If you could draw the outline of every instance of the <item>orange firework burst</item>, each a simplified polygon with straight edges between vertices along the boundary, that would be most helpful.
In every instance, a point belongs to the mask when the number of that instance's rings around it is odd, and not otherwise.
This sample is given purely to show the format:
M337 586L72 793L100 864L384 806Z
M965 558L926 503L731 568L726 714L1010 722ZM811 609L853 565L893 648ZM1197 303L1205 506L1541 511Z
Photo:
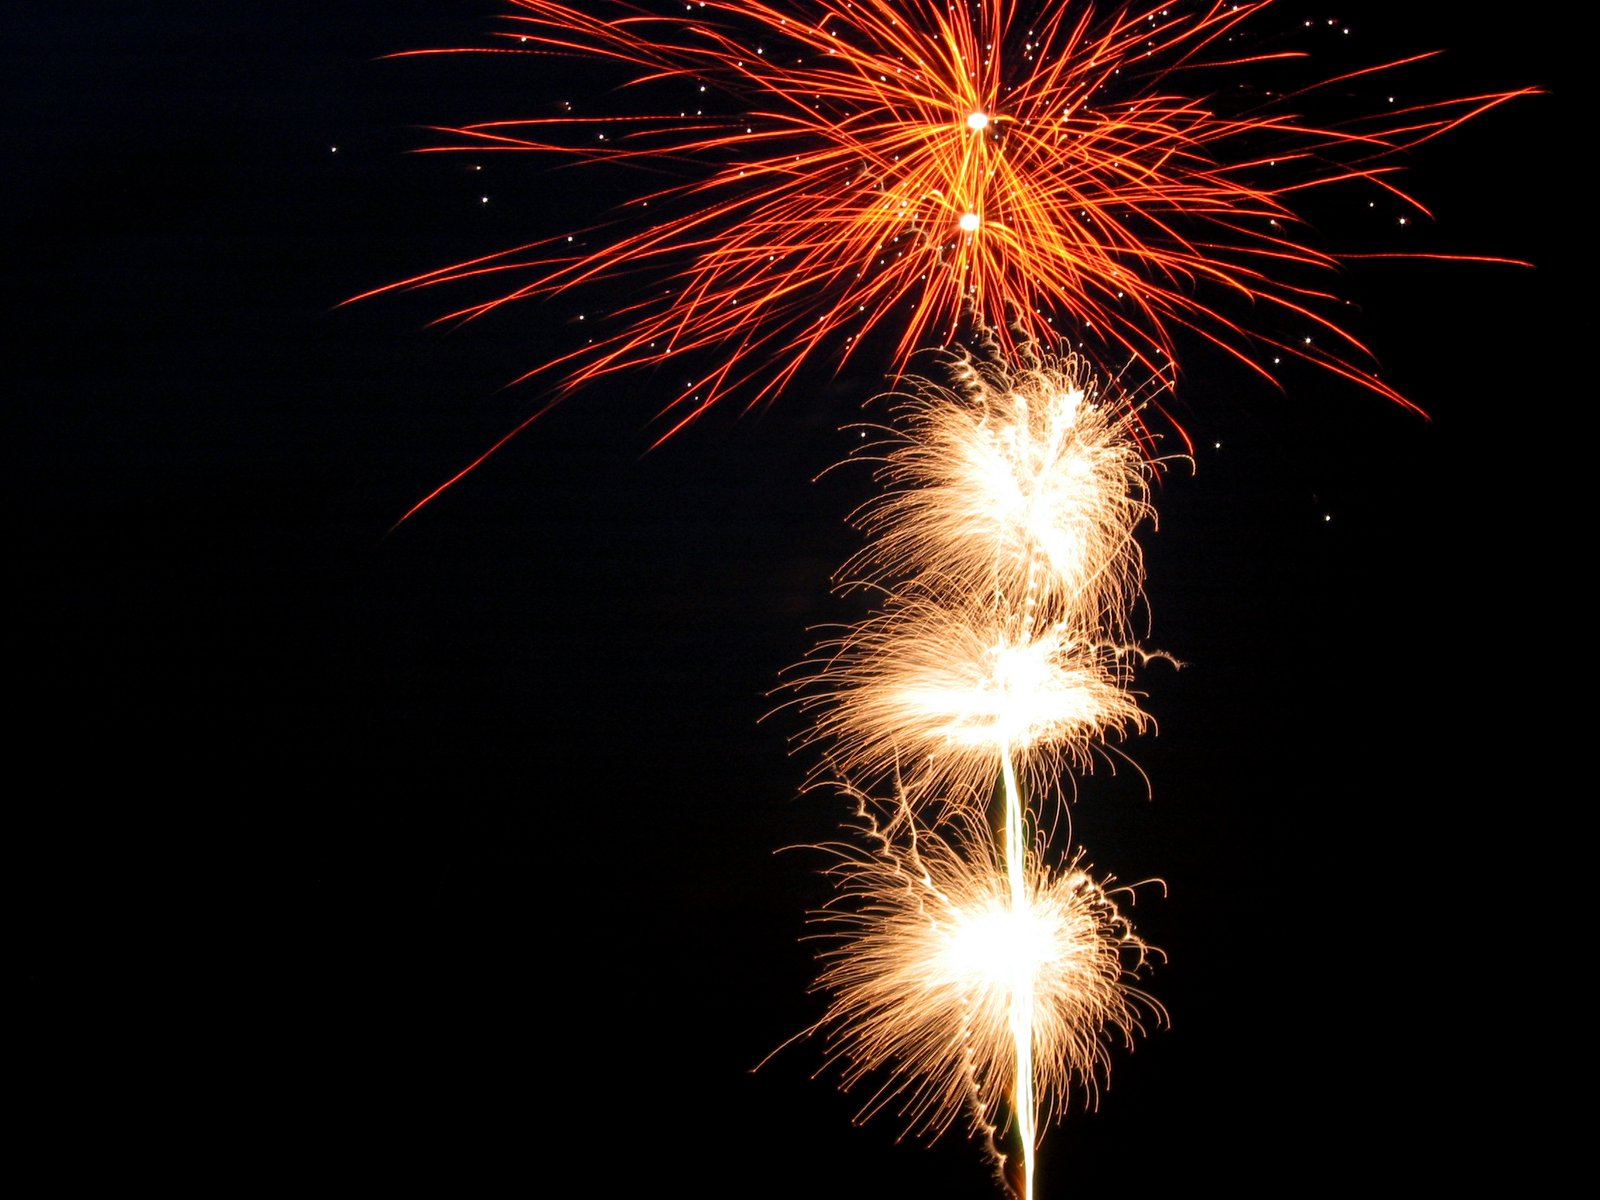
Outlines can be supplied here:
M441 319L474 317L518 299L551 296L629 274L640 280L592 342L529 373L557 372L561 395L620 371L713 350L715 366L691 379L668 406L669 434L736 389L747 406L772 399L812 355L841 364L870 332L885 330L896 369L919 347L951 342L967 319L1017 340L1055 344L1065 327L1096 342L1101 363L1132 358L1152 372L1171 369L1177 331L1188 328L1265 374L1272 357L1306 358L1403 404L1408 402L1364 367L1366 349L1329 316L1337 297L1306 280L1339 264L1300 234L1293 203L1304 190L1361 179L1410 201L1392 182L1396 156L1516 92L1399 109L1333 128L1298 118L1285 98L1260 103L1200 97L1235 87L1239 68L1293 55L1235 49L1240 25L1272 1L1097 8L1090 3L1043 4L1031 19L1022 0L850 0L692 0L655 11L617 0L599 17L554 0L512 0L503 54L574 55L624 65L638 80L708 92L733 110L590 117L571 114L452 127L443 150L526 151L684 171L682 179L637 197L651 221L579 252L553 238L418 276L379 290L522 276L522 283Z

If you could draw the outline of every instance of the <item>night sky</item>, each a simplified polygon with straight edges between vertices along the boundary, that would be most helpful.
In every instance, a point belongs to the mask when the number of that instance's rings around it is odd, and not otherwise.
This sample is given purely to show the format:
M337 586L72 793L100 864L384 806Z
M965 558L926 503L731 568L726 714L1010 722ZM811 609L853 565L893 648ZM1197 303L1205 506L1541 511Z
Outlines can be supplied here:
M833 836L845 806L801 787L813 759L790 746L804 726L773 691L826 623L854 616L829 577L859 542L845 518L875 487L862 467L831 472L886 380L866 362L810 374L766 412L719 412L652 452L665 377L625 376L559 406L446 495L391 533L401 514L541 404L540 387L503 385L574 342L570 317L611 297L513 308L464 329L427 326L470 291L339 302L385 283L592 221L618 194L529 156L417 155L428 124L533 114L597 84L592 70L384 54L483 40L495 3L283 3L54 6L4 18L6 267L13 581L12 864L24 1141L61 1181L100 1171L165 1186L402 1189L438 1194L998 1197L973 1144L897 1142L892 1118L855 1127L813 1038L766 1057L821 1016L805 916L829 896L810 844ZM1160 732L1122 746L1141 767L1089 777L1072 819L1097 870L1141 887L1137 928L1169 957L1146 981L1172 1019L1116 1061L1097 1113L1074 1112L1043 1139L1040 1199L1101 1192L1277 1196L1368 1185L1408 1191L1525 1175L1519 1047L1536 1033L1519 997L1534 917L1520 905L1553 856L1545 679L1564 616L1546 604L1578 459L1575 270L1593 242L1576 205L1571 78L1557 78L1550 3L1516 6L1494 27L1432 18L1457 6L1416 4L1397 25L1376 0L1320 7L1289 0L1268 21L1339 15L1364 62L1439 47L1451 53L1405 77L1427 97L1543 86L1412 156L1408 184L1436 216L1401 234L1376 215L1319 206L1330 242L1524 258L1536 267L1394 260L1351 267L1338 285L1389 380L1431 414L1429 421L1310 369L1286 374L1283 394L1221 370L1185 377L1177 411L1199 447L1195 467L1165 474L1146 544L1151 644L1186 663L1140 676Z

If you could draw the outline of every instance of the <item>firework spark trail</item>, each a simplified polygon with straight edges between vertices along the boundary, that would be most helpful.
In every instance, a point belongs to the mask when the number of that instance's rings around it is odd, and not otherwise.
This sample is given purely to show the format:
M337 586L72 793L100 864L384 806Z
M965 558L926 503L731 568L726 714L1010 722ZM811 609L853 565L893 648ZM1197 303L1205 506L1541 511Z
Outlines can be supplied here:
M889 331L896 370L919 348L952 342L970 318L1009 343L1056 340L1060 321L1098 341L1098 362L1132 359L1154 373L1172 370L1175 330L1191 329L1266 375L1274 355L1309 359L1401 404L1405 399L1371 373L1366 348L1334 320L1339 301L1322 282L1341 260L1311 244L1295 214L1302 192L1361 180L1421 210L1393 181L1398 155L1517 93L1496 94L1403 108L1330 129L1298 118L1284 97L1236 112L1194 95L1229 90L1243 65L1294 55L1233 50L1242 25L1272 0L1133 6L1047 5L1031 19L1022 0L802 0L781 6L758 0L706 0L658 12L618 0L597 17L555 0L511 0L503 48L432 51L574 56L617 64L640 83L683 83L734 109L618 116L571 114L447 127L444 150L520 152L679 171L683 179L637 196L648 225L615 227L597 248L572 250L571 239L530 243L376 290L511 279L515 286L440 319L471 318L520 299L555 296L622 276L642 276L594 342L529 372L561 379L559 395L627 369L713 352L715 365L694 377L667 407L667 435L734 391L748 407L774 398L811 357L841 365L873 330ZM1341 77L1335 83L1387 70L1396 62Z
M1014 1060L1013 1110L1017 1120L1018 1140L1023 1149L1023 1197L1032 1200L1038 1135L1038 1112L1033 1057L1037 963L1029 954L1017 953L1010 956L1010 1004L1009 1021ZM1023 797L1017 781L1009 746L1001 749L1004 820L1004 852L1012 920L1020 923L1028 919L1032 909L1026 883L1026 820Z
M1016 762L1023 762L1036 795L1053 795L1065 768L1087 768L1092 750L1111 732L1148 723L1128 690L1136 645L1107 639L1125 633L1143 575L1133 531L1148 515L1148 464L1134 446L1127 398L1101 390L1080 358L1056 360L1025 347L1021 363L1007 366L991 341L987 360L948 358L953 388L920 379L899 412L904 428L876 452L888 491L858 517L874 539L851 562L886 598L880 611L832 640L801 670L815 724L806 740L829 746L824 767L868 813L867 787L891 785L895 799L883 828L869 820L872 853L843 853L844 909L828 915L843 944L830 952L821 983L835 995L826 1019L847 1087L888 1074L864 1112L898 1099L912 1126L938 1135L964 1106L998 1162L1003 1106L1020 1151L1022 1196L1032 1200L1041 1115L1056 1113L1072 1082L1104 1075L1107 1025L1130 1037L1138 1023L1121 953L1132 946L1142 966L1147 951L1086 874L1072 873L1066 896L1055 894L1039 864L1045 848ZM1001 807L997 845L987 809L998 779Z

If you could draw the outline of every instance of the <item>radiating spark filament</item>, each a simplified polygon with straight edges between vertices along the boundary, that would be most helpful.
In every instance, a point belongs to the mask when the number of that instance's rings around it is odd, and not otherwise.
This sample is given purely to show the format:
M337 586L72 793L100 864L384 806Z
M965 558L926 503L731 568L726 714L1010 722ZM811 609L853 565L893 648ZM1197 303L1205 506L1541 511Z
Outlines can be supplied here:
M1010 936L1001 943L1010 957L1011 989L1010 1023L1015 1055L1015 1079L1013 1087L1013 1105L1024 1164L1023 1200L1032 1200L1037 1148L1037 1110L1034 1092L1032 1050L1034 1027L1034 981L1046 957L1041 947L1049 944L1037 935L1026 886L1026 863L1027 845L1024 803L1008 747L1002 747L1001 755L1005 833L1004 850L1012 906Z

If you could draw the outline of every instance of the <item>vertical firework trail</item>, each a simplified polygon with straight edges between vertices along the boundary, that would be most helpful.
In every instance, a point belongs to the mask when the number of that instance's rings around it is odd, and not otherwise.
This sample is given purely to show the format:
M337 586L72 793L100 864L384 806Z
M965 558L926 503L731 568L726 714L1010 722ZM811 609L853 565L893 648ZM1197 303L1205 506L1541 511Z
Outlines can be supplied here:
M860 828L831 847L837 898L823 913L824 1035L845 1087L869 1087L863 1116L893 1106L912 1129L937 1137L964 1118L975 1136L1015 1141L1023 1161L1017 1191L1032 1197L1039 1132L1073 1098L1094 1102L1115 1040L1126 1044L1164 1010L1132 983L1153 956L1117 908L1127 891L1093 879L1076 850L1052 866L1045 814L1118 738L1150 726L1131 689L1133 668L1150 660L1129 632L1144 573L1134 529L1153 516L1148 494L1160 422L1183 437L1160 401L1180 379L1179 344L1213 348L1270 380L1278 363L1305 360L1393 402L1410 403L1376 375L1367 348L1339 323L1333 281L1344 258L1318 245L1297 207L1308 193L1359 186L1422 212L1395 180L1401 154L1522 91L1407 105L1332 123L1310 117L1334 85L1358 87L1425 55L1366 67L1291 90L1240 82L1300 56L1250 32L1273 0L1116 5L1015 0L603 0L577 7L554 0L509 0L499 44L420 52L572 57L616 69L654 112L559 112L441 129L440 151L514 152L651 171L656 179L610 224L545 238L375 289L481 286L490 292L439 319L470 319L517 301L551 302L627 278L628 294L583 345L527 372L553 384L551 402L624 371L679 362L689 380L665 405L663 440L724 398L752 408L778 397L808 365L876 356L900 379L918 352L944 347L950 384L906 378L891 446L880 448L884 494L860 519L867 543L841 578L880 597L868 618L824 642L794 681L822 780L854 799ZM1101 381L1131 371L1153 382L1140 401ZM419 502L418 508L471 471L496 445ZM977 356L947 349L977 339ZM1050 357L1065 342L1084 356Z

